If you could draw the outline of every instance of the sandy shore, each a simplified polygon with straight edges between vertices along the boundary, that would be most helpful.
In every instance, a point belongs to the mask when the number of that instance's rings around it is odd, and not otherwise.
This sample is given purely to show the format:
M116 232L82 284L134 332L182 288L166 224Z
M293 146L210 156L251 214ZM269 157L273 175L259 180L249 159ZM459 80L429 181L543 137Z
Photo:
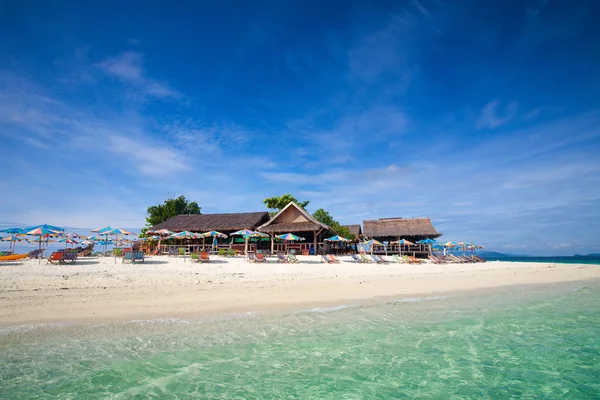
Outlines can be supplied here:
M102 322L143 319L187 317L250 311L296 309L362 302L375 302L392 297L425 296L440 293L491 288L508 285L576 281L600 278L600 268L595 265L492 262L475 264L419 265L390 264L386 265L356 264L343 257L341 265L322 264L317 257L300 257L300 264L279 264L272 260L264 264L248 264L242 258L230 259L214 257L209 264L197 264L181 258L149 257L144 264L124 264L111 258L96 258L82 259L74 265L54 265L34 260L9 264L0 264L0 325L59 322Z

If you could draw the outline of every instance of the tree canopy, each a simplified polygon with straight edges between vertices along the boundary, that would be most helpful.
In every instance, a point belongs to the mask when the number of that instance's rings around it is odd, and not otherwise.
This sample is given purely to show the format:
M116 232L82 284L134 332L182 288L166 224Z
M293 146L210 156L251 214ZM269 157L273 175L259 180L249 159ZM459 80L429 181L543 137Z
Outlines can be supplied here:
M281 196L277 196L265 198L263 202L270 210L274 210L271 213L273 214L278 212L286 206L291 202L295 203L302 208L305 209L310 202L311 201L301 201L297 200L294 196L288 193Z
M146 221L148 226L153 226L169 219L177 215L184 214L201 214L200 208L196 202L188 202L183 195L176 198L171 198L167 200L162 204L148 207L147 212L148 215Z
M339 235L348 239L355 239L354 235L350 233L349 229L341 225L335 220L333 218L328 212L321 208L317 210L313 213L313 217L320 222L326 224L338 233Z

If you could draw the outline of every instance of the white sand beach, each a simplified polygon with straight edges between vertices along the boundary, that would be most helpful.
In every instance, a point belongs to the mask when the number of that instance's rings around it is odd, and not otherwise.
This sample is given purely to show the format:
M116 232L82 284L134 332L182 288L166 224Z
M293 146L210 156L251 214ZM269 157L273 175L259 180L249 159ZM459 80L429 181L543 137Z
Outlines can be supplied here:
M0 264L0 325L65 322L89 323L163 318L178 318L255 311L297 309L383 301L390 298L429 296L440 293L477 290L508 285L531 284L576 281L600 278L600 268L595 265L506 262L492 262L472 264L418 265L393 264L381 265L352 263L348 257L341 257L341 264L324 264L315 256L299 257L300 264L279 264L272 259L263 264L249 264L242 257L232 258L211 257L211 262L206 264L192 263L190 259L156 256L147 258L145 263L123 264L119 258L82 258L72 265L54 265L38 260Z

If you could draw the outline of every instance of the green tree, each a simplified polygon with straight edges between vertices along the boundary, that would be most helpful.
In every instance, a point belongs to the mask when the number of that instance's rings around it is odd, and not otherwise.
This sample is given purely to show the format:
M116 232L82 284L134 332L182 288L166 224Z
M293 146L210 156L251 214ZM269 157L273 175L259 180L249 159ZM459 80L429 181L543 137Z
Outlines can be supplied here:
M313 217L320 222L325 224L332 228L339 235L348 239L354 240L356 238L350 232L348 228L343 226L332 217L328 212L321 208L317 210L313 213Z
M150 227L165 221L177 215L184 214L200 214L200 208L196 202L188 202L183 195L176 198L171 198L167 200L162 204L148 207L147 212L148 215L146 219L147 225Z
M300 207L304 209L311 201L300 201L296 199L293 195L289 194L285 194L281 196L276 196L264 199L264 203L269 209L273 210L270 214L275 214L285 207L291 202L295 203Z

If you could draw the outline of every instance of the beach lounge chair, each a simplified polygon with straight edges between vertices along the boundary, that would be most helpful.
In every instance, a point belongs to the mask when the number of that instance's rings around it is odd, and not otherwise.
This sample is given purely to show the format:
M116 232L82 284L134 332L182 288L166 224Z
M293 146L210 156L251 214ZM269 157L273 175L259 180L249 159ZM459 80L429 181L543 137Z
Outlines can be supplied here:
M229 248L231 249L227 249L226 254L227 257L235 257L235 253L233 249Z
M124 263L129 262L133 262L133 252L129 251L128 252L124 252L123 255L122 262Z
M186 249L183 247L179 247L178 250L178 255L183 256L185 256Z
M403 255L402 258L403 259L405 263L412 264L416 264L421 262L417 261L416 261L412 259L407 255Z
M41 249L37 249L28 253L28 258L40 258L42 253L42 251Z
M193 262L199 262L199 253L197 252L192 252L190 255L190 260Z
M364 261L359 257L355 254L352 254L351 257L354 262L359 263L363 263Z
M404 260L401 258L400 258L398 254L393 254L393 261L396 263L404 263Z
M64 252L52 252L50 256L47 261L46 265L49 263L55 264L59 264L61 261L63 257Z
M283 253L282 254L281 252L277 254L278 260L278 262L284 263L288 263L289 261L288 257Z
M300 261L296 258L296 257L295 253L290 253L288 256L290 264L291 263L296 263Z
M69 263L75 263L77 259L78 255L79 254L75 251L67 251L63 253L62 261L61 259L60 262L60 263L64 264Z
M382 264L383 262L379 260L379 258L375 255L371 255L371 258L372 262L379 264Z
M255 257L255 261L261 263L265 262L265 258L263 254L261 253L256 253Z
M434 263L437 264L441 264L445 263L445 261L439 257L435 255L429 255L429 259Z
M323 255L322 256L322 262L330 263L334 263L333 262L329 257L329 256L325 254Z
M250 262L256 262L256 258L255 253L251 252L248 252L247 255L247 261Z
M145 253L142 251L134 251L136 252L132 252L133 256L132 258L132 262L142 262L142 264L145 260Z
M270 251L272 250L266 250L264 251L265 257L272 257L275 255Z
M199 261L202 263L210 262L210 260L209 253L205 251L200 253Z
M375 257L378 261L378 263L384 264L388 264L388 261L383 258L383 256L379 255L375 255Z
M114 248L112 251L113 256L116 257L121 257L123 252L123 249L119 248Z
M223 257L227 256L227 252L226 249L218 249L217 255L218 253L218 255Z
M414 256L409 256L411 255L407 256L412 262L412 263L419 264L424 263L425 261L418 259Z
M331 254L329 254L329 256L330 260L334 263L340 263L340 260L335 257L335 255Z
M365 255L367 254L361 253L360 256L363 261L363 262L368 263L372 263L372 259L369 258Z

